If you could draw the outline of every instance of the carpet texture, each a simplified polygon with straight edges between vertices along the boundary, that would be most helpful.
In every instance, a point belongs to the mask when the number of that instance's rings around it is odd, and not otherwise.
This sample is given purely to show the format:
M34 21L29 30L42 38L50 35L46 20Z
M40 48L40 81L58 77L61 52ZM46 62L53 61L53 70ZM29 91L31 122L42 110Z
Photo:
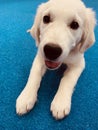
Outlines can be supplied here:
M31 112L24 116L20 117L16 114L15 105L16 99L20 93L23 89L27 81L32 63L34 58L36 54L37 49L35 46L35 42L27 32L26 34L26 30L31 27L33 22L37 6L41 3L47 0L0 0L0 130L98 130L98 43L97 45L98 37L98 26L96 26L95 32L96 38L96 42L94 46L85 53L86 65L85 71L82 74L77 84L72 100L72 107L70 115L64 119L60 121L56 121L52 116L49 110L50 108L50 104L56 92L60 79L62 75L62 68L56 71L47 71L41 83L41 86L38 95L38 101L34 108ZM94 7L92 8L98 13L98 0L84 0L85 4L89 7ZM98 14L96 17L98 18Z

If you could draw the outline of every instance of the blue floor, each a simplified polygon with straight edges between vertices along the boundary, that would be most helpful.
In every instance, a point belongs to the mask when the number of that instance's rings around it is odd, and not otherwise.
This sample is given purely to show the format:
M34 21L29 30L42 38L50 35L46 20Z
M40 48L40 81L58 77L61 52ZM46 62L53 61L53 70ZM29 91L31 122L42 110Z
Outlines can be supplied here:
M86 68L79 80L72 98L72 107L70 115L62 121L56 121L54 118L53 119L49 110L50 108L50 104L57 89L61 75L60 70L52 72L48 71L45 75L42 81L40 90L38 96L38 102L34 108L31 112L24 116L20 117L16 115L15 106L16 99L17 97L24 87L27 81L29 74L30 69L37 50L35 46L35 42L30 35L26 33L26 30L31 27L35 14L36 9L39 4L46 0L0 0L0 130L98 130L98 41L98 26L96 26L95 32L96 38L96 42L94 46L85 53L86 64ZM84 0L86 5L90 7L93 7L96 12L98 12L98 0ZM98 20L98 14L97 17Z

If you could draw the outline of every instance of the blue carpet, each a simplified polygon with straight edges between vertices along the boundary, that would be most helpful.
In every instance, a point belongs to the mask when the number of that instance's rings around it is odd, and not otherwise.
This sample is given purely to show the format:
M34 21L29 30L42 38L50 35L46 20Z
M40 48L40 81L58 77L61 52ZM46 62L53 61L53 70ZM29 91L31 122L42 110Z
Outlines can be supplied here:
M79 80L72 98L72 107L70 115L61 121L56 121L52 116L49 110L50 108L50 104L57 89L61 75L60 70L56 71L48 71L45 75L42 81L40 90L38 96L38 102L34 108L31 112L24 116L20 117L16 115L15 106L16 99L26 84L30 69L37 50L35 46L35 42L30 35L26 33L26 30L31 27L35 14L36 9L39 4L47 0L0 0L0 130L57 130L98 130L98 43L97 45L98 37L98 26L96 27L95 32L96 38L96 42L94 46L86 52L85 56L86 60L86 68ZM93 7L96 12L98 12L98 0L84 0L87 6ZM98 14L97 17L98 19Z

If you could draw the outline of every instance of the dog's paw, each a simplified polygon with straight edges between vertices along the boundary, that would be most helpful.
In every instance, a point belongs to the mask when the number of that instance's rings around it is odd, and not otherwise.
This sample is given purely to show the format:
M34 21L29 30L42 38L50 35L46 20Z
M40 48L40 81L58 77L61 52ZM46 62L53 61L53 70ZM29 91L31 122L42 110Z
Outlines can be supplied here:
M53 100L51 104L51 106L50 111L51 111L54 118L58 120L63 118L69 114L70 113L71 101L66 99L63 97L56 96Z
M23 91L17 99L16 102L16 112L18 115L22 115L28 112L32 109L34 105L37 100L37 95L35 94L33 94L29 92Z

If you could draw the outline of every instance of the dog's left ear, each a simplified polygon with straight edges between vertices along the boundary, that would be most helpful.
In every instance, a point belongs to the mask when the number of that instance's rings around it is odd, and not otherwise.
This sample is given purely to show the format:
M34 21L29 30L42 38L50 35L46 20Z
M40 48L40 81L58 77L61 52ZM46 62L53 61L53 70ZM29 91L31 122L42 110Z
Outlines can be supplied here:
M92 9L87 8L86 11L87 11L86 14L86 18L84 26L84 30L80 45L79 49L81 53L84 53L88 48L94 44L95 40L94 32L94 28L96 24L95 13Z
M28 33L29 31L31 35L36 41L36 45L38 46L40 42L40 26L42 14L45 8L45 4L41 4L38 8L36 16L34 22L33 27L32 25L31 29L27 30Z

